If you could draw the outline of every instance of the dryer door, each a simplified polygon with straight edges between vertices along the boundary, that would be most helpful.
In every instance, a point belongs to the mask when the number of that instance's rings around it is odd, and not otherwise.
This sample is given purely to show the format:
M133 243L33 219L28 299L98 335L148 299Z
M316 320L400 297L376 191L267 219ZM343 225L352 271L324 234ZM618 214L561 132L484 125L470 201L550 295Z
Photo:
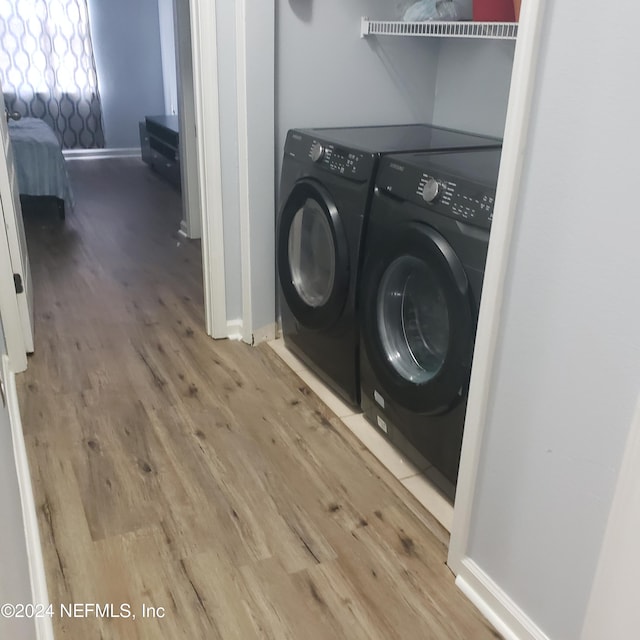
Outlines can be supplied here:
M441 235L427 225L415 223L403 226L385 238L384 246L368 255L363 272L362 297L362 334L367 356L382 388L380 392L393 402L413 412L425 414L444 413L458 403L468 383L475 331L469 287L463 266L451 247Z
M277 261L280 285L287 304L299 322L306 327L314 329L327 329L340 318L348 293L350 270L348 247L340 215L329 193L320 184L310 180L300 180L295 186L282 209L278 231Z

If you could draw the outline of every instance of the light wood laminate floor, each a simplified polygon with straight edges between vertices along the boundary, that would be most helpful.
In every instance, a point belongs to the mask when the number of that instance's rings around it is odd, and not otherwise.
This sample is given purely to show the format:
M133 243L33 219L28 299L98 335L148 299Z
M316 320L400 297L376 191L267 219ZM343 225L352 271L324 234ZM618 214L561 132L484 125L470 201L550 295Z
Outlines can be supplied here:
M213 341L205 335L199 245L179 239L180 197L137 160L105 160L71 163L77 205L64 224L49 215L26 216L36 300L36 351L19 380L20 400L50 592L56 613L61 603L89 603L131 605L133 618L54 618L56 637L82 640L337 639L479 639L499 637L456 588L445 562L447 534L286 365L266 347L252 348L237 342ZM166 609L166 617L141 619L142 604Z

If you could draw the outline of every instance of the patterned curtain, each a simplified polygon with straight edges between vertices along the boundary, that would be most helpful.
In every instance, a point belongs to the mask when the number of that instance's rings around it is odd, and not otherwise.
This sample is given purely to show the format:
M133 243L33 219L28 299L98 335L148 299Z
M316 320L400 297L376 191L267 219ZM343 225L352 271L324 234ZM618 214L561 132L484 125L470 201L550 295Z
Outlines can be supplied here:
M102 116L93 48L90 33L87 0L0 0L0 71L6 107L11 112L16 111L22 115L44 119L52 128L65 148L104 148Z

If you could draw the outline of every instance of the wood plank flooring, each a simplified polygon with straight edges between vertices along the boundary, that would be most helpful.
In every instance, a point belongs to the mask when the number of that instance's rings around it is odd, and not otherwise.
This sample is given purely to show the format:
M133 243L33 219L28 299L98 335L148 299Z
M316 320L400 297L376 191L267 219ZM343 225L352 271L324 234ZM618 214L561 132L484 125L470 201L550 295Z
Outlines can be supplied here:
M28 215L26 220L36 297L36 353L30 358L28 371L19 377L20 400L43 545L50 595L57 612L61 603L82 603L129 604L138 618L54 618L56 637L82 640L337 639L481 639L499 637L456 588L445 562L447 534L287 367L267 347L253 348L237 342L213 341L205 335L199 245L176 236L180 215L179 196L136 160L104 160L71 164L77 207L62 224L53 214ZM142 604L166 609L165 618L141 618Z

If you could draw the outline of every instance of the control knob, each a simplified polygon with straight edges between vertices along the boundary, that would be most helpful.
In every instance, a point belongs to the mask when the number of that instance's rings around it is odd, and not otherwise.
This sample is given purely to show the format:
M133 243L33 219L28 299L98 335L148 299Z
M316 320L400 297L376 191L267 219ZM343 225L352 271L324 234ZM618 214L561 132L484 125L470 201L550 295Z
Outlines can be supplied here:
M325 149L322 144L316 141L312 145L310 152L310 156L313 162L319 162L324 157Z
M441 193L442 185L434 178L430 176L426 176L424 180L423 189L422 187L421 195L424 201L429 203L437 200Z

